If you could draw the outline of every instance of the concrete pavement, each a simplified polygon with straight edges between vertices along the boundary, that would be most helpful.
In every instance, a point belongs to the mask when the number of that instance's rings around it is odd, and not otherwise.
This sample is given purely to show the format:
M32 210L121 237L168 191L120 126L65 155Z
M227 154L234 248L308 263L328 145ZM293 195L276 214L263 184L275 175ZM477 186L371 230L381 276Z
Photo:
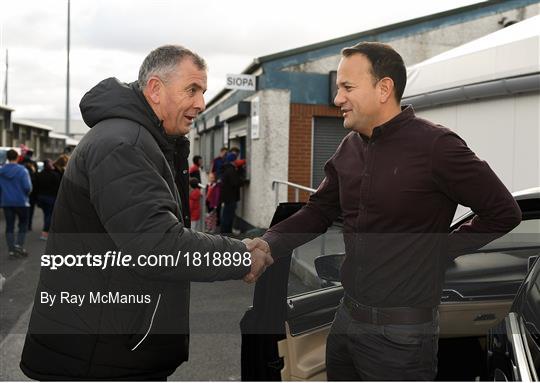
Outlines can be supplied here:
M32 305L40 271L40 258L46 243L39 238L43 221L41 211L37 208L34 217L33 231L28 232L25 244L29 257L17 259L9 259L5 236L5 221L0 219L0 272L7 278L3 290L0 294L0 381L13 381L28 380L19 368L19 363Z
M192 283L190 318L191 327L190 348L190 359L179 368L168 380L175 380L240 380L240 359L241 339L239 325L240 319L252 302L254 285L247 285L241 281L228 281L211 283ZM0 381L20 381L29 380L18 368L40 269L40 257L44 249L45 242L39 240L39 231L30 232L27 237L26 247L30 254L29 258L12 260L8 259L4 233L5 223L0 220L0 271L7 279L4 290L0 295ZM289 286L290 295L310 290L298 279L291 275ZM34 226L37 228L42 226L42 212L36 209Z

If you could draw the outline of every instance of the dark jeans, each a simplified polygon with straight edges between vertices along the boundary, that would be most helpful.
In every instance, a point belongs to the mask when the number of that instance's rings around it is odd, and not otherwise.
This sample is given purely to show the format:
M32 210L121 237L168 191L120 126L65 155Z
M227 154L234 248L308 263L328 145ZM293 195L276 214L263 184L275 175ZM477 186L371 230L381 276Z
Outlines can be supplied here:
M53 210L55 201L56 198L52 196L38 195L38 206L40 206L43 211L44 215L44 220L43 231L48 232L50 227Z
M36 198L30 197L29 201L30 203L28 218L28 231L32 230L33 218L36 202Z
M8 251L15 251L15 244L23 248L28 225L28 207L4 207L4 212L6 223L6 238L8 249ZM16 216L18 219L18 231L17 240L15 243L15 236L14 232Z
M232 233L232 229L236 210L237 202L225 202L222 207L221 226L221 234L227 234Z
M356 321L350 315L347 308L342 304L338 309L327 340L326 353L327 381L377 381L434 380L437 372L438 330L438 314L435 321L420 324L406 325L378 325Z

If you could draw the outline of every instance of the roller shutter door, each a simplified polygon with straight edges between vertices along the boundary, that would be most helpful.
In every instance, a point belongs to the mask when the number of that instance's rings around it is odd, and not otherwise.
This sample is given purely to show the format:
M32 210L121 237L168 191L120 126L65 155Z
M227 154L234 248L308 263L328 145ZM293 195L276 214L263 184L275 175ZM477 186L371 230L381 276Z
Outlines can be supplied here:
M349 133L349 130L343 127L343 118L325 117L315 117L313 127L313 141L312 164L312 188L317 188L324 178L324 165L329 158L333 155L344 137Z
M213 150L212 154L214 158L219 155L220 150L224 145L224 131L223 126L219 128L215 129L213 133Z

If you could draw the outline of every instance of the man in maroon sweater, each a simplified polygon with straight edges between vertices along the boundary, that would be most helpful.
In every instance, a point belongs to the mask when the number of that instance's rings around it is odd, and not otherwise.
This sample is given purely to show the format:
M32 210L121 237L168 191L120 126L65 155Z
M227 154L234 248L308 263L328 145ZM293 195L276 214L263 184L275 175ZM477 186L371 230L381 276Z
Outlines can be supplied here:
M406 82L406 70L401 56L388 45L379 43L360 43L343 51L337 74L338 91L334 101L343 113L344 126L351 131L344 139L333 156L325 165L325 178L304 207L296 214L275 226L249 244L248 248L259 248L277 258L324 232L339 215L343 215L346 256L341 272L345 296L335 318L327 343L326 363L328 380L434 380L437 371L438 311L446 263L456 257L476 249L514 228L521 221L521 211L508 190L485 162L479 159L459 136L447 129L415 116L412 106L401 107L400 103ZM458 204L471 207L478 215L449 234L449 228Z

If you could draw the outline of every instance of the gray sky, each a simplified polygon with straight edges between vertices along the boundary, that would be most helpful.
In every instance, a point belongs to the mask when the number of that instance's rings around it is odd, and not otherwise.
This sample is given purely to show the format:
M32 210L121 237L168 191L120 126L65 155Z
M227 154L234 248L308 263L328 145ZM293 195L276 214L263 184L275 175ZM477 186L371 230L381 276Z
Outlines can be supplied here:
M254 58L354 33L389 24L478 2L477 0L439 0L435 1L413 0L406 1L398 0L275 0L271 1L225 0L186 1L181 0L71 0L71 88L70 107L73 118L80 118L78 104L84 93L102 79L113 76L127 83L136 79L139 66L148 52L158 46L171 43L184 45L204 56L209 65L207 102L224 87L226 73L241 73ZM2 0L0 19L1 38L0 45L0 73L2 101L5 75L5 50L9 48L9 105L16 110L14 118L64 118L65 110L67 0Z

